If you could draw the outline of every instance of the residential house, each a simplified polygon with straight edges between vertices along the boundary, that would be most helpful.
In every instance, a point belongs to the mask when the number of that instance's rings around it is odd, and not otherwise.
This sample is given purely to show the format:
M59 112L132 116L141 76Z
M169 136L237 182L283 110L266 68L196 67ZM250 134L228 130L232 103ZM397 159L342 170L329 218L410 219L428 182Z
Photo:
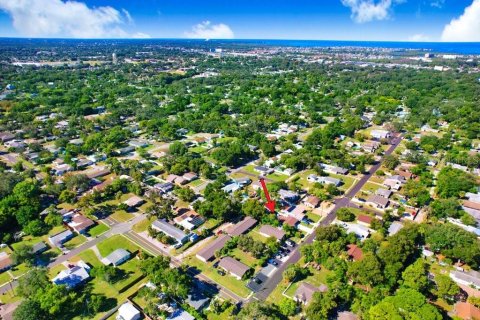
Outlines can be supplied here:
M365 152L372 153L373 153L379 149L381 145L379 142L373 141L368 141L362 144L362 148Z
M141 198L141 197L135 195L131 197L122 203L126 204L129 208L135 208L141 205L146 201Z
M15 139L15 135L9 132L0 132L0 140L3 144L4 143Z
M383 197L378 195L370 195L367 200L367 204L368 204L378 209L384 210L389 204L389 199Z
M165 319L168 320L196 320L194 319L196 318L186 311L182 309L176 309Z
M239 178L234 180L235 182L236 183L243 187L244 187L250 184L253 181L249 178Z
M216 239L210 243L202 249L196 254L196 257L200 260L206 263L215 257L215 253L224 247L225 245L231 238L229 235L223 234Z
M101 260L102 263L108 266L109 265L118 266L130 259L131 255L127 250L120 248L118 249L117 249Z
M391 137L391 133L389 131L385 130L372 130L370 133L373 139L378 139L378 140L390 138Z
M389 199L393 192L392 191L387 189L380 188L376 190L375 194L379 196L383 197L387 199Z
M392 236L399 232L404 226L401 222L397 221L393 221L388 230L388 235L391 236Z
M262 175L265 175L263 176L270 174L274 172L274 170L263 166L256 166L254 169L254 170Z
M393 175L389 177L388 177L384 180L383 185L388 187L394 190L399 190L406 182L406 181L405 177L398 175Z
M161 220L155 220L152 224L152 228L156 230L164 233L168 236L172 238L177 242L176 247L180 246L187 241L188 241L188 235L186 234L180 229L172 225L165 220L163 219Z
M351 223L345 222L337 221L333 223L340 225L346 230L347 233L353 233L362 241L366 239L370 236L370 229L363 225L361 225L357 223Z
M464 200L462 203L462 209L476 219L477 222L480 222L480 202L472 201L468 200Z
M454 306L453 314L457 317L464 320L476 320L480 319L480 309L468 302L464 302L458 301Z
M206 221L199 214L194 211L190 210L174 218L174 222L185 229L190 231L198 227L204 223Z
M308 181L313 183L328 184L332 184L336 186L340 186L342 182L340 179L330 177L326 176L318 176L314 174L310 174L307 178Z
M110 169L107 167L102 166L98 167L93 167L84 173L86 174L88 178L93 179L99 178L107 175L111 173Z
M247 216L241 221L234 225L229 227L226 231L230 236L238 236L245 233L246 232L254 226L256 225L257 221L257 220L249 216Z
M372 217L367 215L361 214L357 216L357 223L364 225L368 227L369 227L373 219Z
M242 186L234 182L232 183L225 185L227 186L222 187L222 191L223 191L228 194L232 194L241 189L242 187Z
M348 169L332 165L321 163L318 165L326 172L332 174L344 175L348 173Z
M164 183L159 183L154 185L153 187L162 193L167 193L173 191L174 187L174 186L171 182L168 182Z
M228 256L221 259L218 265L218 267L224 270L225 270L225 272L229 273L238 279L241 280L246 273L250 268L250 267L231 257L228 257Z
M350 259L354 261L359 261L363 259L363 250L360 248L355 244L351 244L347 245L347 254Z
M84 262L81 259L76 265L66 270L62 270L57 276L52 279L52 282L57 285L65 285L69 289L74 288L81 284L82 284L90 278L89 271L90 273L90 267Z
M135 151L135 147L129 146L126 147L117 149L116 152L117 155L122 156L126 155Z
M188 172L183 175L183 177L186 181L190 182L194 180L198 179L198 175L196 173L192 172Z
M315 209L321 202L321 201L318 197L311 195L306 198L305 198L303 202L305 206L309 207L310 208Z
M118 310L118 313L116 317L116 320L138 320L142 318L142 315L140 311L134 306L129 302L125 302L127 303L122 304Z
M80 234L84 234L87 233L88 229L94 225L95 224L92 220L81 214L78 213L74 215L73 216L71 220L68 224L68 226L74 230L76 232Z
M313 296L316 292L325 292L329 289L324 285L320 286L321 287L316 287L308 283L304 282L301 282L294 295L294 300L303 304L306 305L312 300Z
M300 222L300 221L291 216L279 216L279 219L283 221L283 223L292 227L298 228L297 227Z
M298 193L283 189L280 189L278 192L279 197L283 200L289 203L294 203L299 199L299 195Z
M72 166L71 166L68 164L61 164L59 165L54 167L53 170L55 175L60 176L61 176L68 172L73 170Z
M42 241L35 243L32 247L32 253L36 255L39 254L40 254L48 250L48 246Z
M304 209L306 208L301 205L297 206L293 206L284 211L284 213L288 216L292 217L299 221L301 221L305 218L305 214L304 214L306 210Z
M0 252L0 272L2 272L9 269L13 266L13 262L9 254L5 252Z
M61 247L63 243L64 243L74 237L74 234L69 230L65 230L53 235L48 238L51 245L57 247Z
M262 225L258 232L263 236L268 238L269 237L273 237L277 239L278 241L282 241L285 236L285 232L279 228L274 227L270 225Z

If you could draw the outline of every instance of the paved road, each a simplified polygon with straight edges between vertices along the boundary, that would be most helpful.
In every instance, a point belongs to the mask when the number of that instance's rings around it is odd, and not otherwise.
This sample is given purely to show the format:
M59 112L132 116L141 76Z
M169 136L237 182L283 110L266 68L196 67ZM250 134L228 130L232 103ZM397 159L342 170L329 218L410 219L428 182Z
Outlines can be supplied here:
M213 292L219 292L224 298L232 300L236 302L243 302L245 299L237 295L229 289L223 287L209 278L199 272L193 268L190 268L186 270L191 276L205 283L209 284ZM151 254L169 256L171 259L171 267L180 267L182 264L181 260L171 256L153 244L134 232L130 231L125 235L129 238L151 253Z
M290 255L287 261L280 265L276 272L265 282L261 290L252 297L255 299L262 300L266 300L270 294L278 285L282 280L284 270L290 265L298 262L301 257L300 249L302 245L312 243L315 238L315 232L306 237L303 243L295 248ZM331 211L321 222L318 226L325 226L330 224L335 220L337 211L341 208L351 206L350 201L361 189L369 179L381 166L383 159L371 167L369 171L345 194L345 196L335 201L335 206ZM391 155L401 142L402 136L399 136L393 139L392 144L385 153L385 155Z
M49 263L47 267L51 268L67 261L73 257L77 255L83 251L91 248L96 245L100 242L114 235L123 234L131 230L132 226L146 218L145 214L141 214L136 216L132 219L128 221L122 223L118 223L114 225L108 224L111 228L111 229L98 237L88 241L81 245L71 250L66 254L59 256ZM2 295L16 287L18 284L18 280L13 280L10 282L5 284L0 287L0 294Z

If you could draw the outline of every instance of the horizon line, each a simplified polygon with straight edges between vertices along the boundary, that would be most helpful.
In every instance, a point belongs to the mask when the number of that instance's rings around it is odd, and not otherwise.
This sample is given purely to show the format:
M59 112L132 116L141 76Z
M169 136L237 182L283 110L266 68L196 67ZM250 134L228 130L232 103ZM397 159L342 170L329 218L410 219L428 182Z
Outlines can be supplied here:
M60 37L31 37L13 36L15 37L7 36L0 36L0 40L5 39L32 40L74 40L78 41L87 40L122 40L145 41L152 40L197 41L209 42L210 41L227 41L231 42L238 41L304 41L327 42L353 42L388 43L400 43L423 44L480 44L480 42L468 42L462 41L456 42L434 41L420 41L398 40L347 40L325 39L299 39L277 38L236 38L232 39L214 38L190 38L170 37L160 38L162 37L140 38L134 38L130 37L124 38L118 37L120 38L82 38Z

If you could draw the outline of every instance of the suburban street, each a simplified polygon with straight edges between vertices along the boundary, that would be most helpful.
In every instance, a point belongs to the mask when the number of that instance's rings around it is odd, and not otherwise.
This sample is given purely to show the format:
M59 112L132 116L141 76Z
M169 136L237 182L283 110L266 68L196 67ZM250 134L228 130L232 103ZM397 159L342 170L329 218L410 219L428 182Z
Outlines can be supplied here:
M253 296L254 299L262 300L266 300L270 294L278 285L282 280L284 271L289 265L297 263L300 260L301 256L300 248L306 244L310 244L315 240L315 232L306 237L302 244L298 245L292 252L286 262L282 263L274 274L270 276L263 286L262 289ZM341 208L350 206L351 199L359 192L369 179L382 165L383 157L382 160L372 166L368 172L364 174L362 178L341 198L336 200L333 208L324 219L322 219L319 225L324 226L331 224L335 220L337 211ZM393 153L400 143L402 139L402 135L397 135L392 141L392 143L388 150L385 151L385 156Z

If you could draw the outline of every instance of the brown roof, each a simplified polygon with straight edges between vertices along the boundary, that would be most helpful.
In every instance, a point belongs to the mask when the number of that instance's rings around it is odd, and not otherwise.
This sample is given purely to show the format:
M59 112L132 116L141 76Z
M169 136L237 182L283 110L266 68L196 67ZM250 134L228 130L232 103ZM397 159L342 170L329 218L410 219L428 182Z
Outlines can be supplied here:
M227 233L231 235L232 236L238 236L244 233L252 227L257 223L257 220L249 216L248 216L244 218L244 219L233 226L229 228L228 227Z
M467 200L464 200L463 202L463 206L465 206L465 207L477 210L480 210L480 203L475 202Z
M218 265L219 267L232 274L241 278L250 268L250 267L233 258L229 257L225 257L220 260L220 261Z
M378 195L370 195L367 200L367 202L369 202L377 204L383 206L387 206L389 202L389 200L388 199Z
M323 285L320 287L316 287L308 283L304 282L302 282L297 289L294 295L296 299L304 302L305 303L309 303L312 298L314 293L317 292L323 292L327 291L327 287Z
M307 203L313 206L313 207L317 207L321 201L318 197L311 195L313 196L309 196L305 201Z
M397 174L401 176L402 176L407 179L407 180L412 178L413 174L410 172L400 170L396 172L398 173Z
M13 264L11 257L7 254L2 254L0 257L0 270L2 270L10 268Z
M179 176L177 175L171 174L167 176L166 181L169 182L173 183L178 177L179 179Z
M372 217L366 215L360 214L359 216L358 214L357 221L362 222L368 224L370 224L372 221Z
M345 311L341 311L343 312L339 312L337 316L337 320L357 320L358 318L359 317L355 314L351 312Z
M75 215L74 215L70 224L69 225L77 231L80 232L87 229L88 228L93 225L94 225L94 222L92 220L81 214L77 214Z
M462 319L469 320L479 320L480 318L480 309L479 309L473 305L467 302L457 302L455 305L455 311L456 315Z
M125 201L123 202L130 207L135 207L143 203L144 201L141 197L137 196L133 196L131 197Z
M285 232L282 230L274 227L270 225L264 225L259 229L259 233L266 235L270 237L274 237L278 240L282 240L285 235Z
M221 235L216 239L208 245L199 251L196 255L200 258L205 259L203 260L207 261L213 258L215 254L215 252L223 248L226 242L230 240L231 238L230 236L223 234L225 235Z
M91 179L104 176L110 174L110 169L106 167L102 167L104 168L96 168L92 170L88 170L86 173L87 177Z
M347 253L349 257L351 257L354 261L358 261L362 259L363 257L363 252L361 248L354 244L350 244L347 246L348 250Z
M299 222L299 220L298 220L293 217L289 216L284 219L284 223L290 226L295 227Z

